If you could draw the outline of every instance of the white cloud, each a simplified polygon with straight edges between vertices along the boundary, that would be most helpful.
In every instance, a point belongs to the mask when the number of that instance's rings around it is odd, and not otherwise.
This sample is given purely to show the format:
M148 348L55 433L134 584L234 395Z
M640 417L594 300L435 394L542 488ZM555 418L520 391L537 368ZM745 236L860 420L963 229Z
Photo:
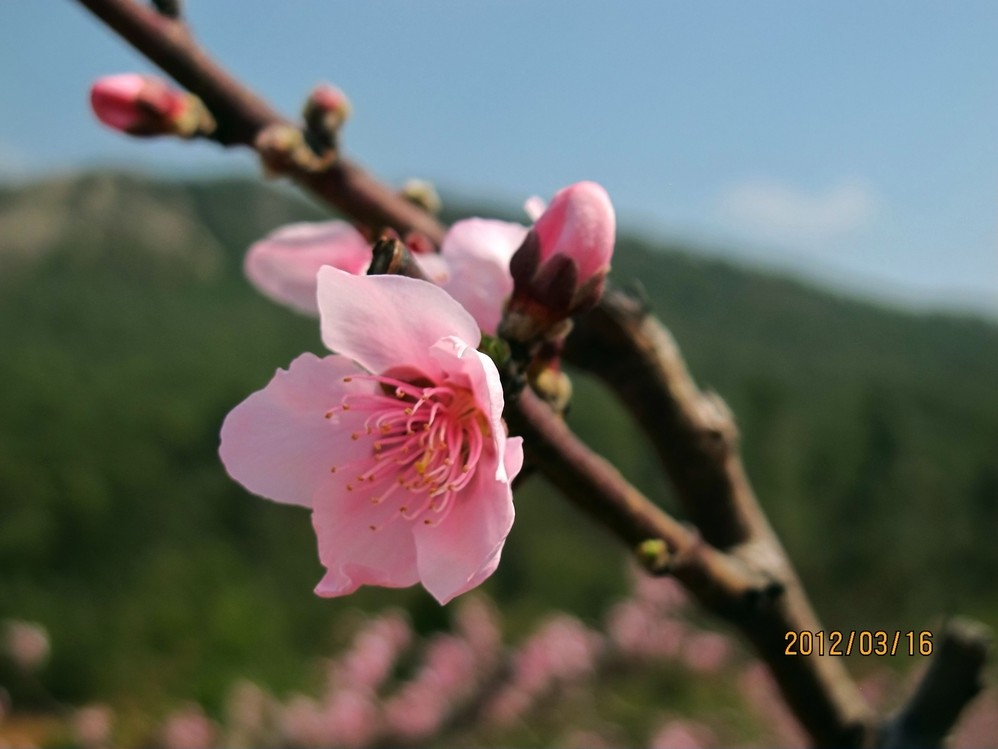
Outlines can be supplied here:
M792 185L769 179L752 179L733 184L723 191L719 200L719 211L724 222L737 231L771 241L804 242L828 239L849 234L863 228L871 223L877 213L880 201L870 186L860 181L842 182L822 192L808 192Z

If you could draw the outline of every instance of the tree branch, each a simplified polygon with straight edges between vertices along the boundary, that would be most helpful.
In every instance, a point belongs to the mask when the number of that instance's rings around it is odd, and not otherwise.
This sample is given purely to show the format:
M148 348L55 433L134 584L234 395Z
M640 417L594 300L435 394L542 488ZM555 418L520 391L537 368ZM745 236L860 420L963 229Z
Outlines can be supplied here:
M547 478L577 506L607 528L632 550L636 550L648 542L665 542L659 569L652 570L672 574L709 608L734 616L737 611L755 608L763 597L774 592L771 580L752 572L735 559L720 552L703 541L696 531L674 519L630 485L608 461L593 453L539 397L528 389L506 407L505 417L512 433L523 436L526 453L541 466Z
M819 746L862 746L872 742L873 718L840 661L827 657L793 657L783 654L786 631L821 629L803 589L752 492L736 449L737 433L730 414L719 397L698 391L667 331L632 299L610 292L597 308L579 320L567 343L566 358L599 374L610 383L649 436L701 536L663 512L634 489L607 462L591 453L541 401L528 391L506 409L512 428L528 438L533 456L550 480L577 504L631 546L663 542L663 562L706 605L737 623L750 637L774 673L790 705ZM253 146L267 127L291 124L209 58L181 22L129 0L77 0L182 85L202 99L219 124L213 138L224 146ZM339 159L319 172L289 165L286 174L345 214L374 237L389 227L402 233L417 231L439 246L445 230L436 220L348 161ZM904 713L890 735L907 736L914 724L920 735L941 735L973 693L979 668L942 666L913 699L912 715L922 712L948 678L959 679L958 698L950 699L927 725ZM783 587L781 596L758 596L760 591L773 592L774 579ZM969 662L941 654L937 663Z
M617 292L607 294L600 305L586 316L566 342L565 358L597 374L614 390L649 437L686 510L708 542L738 558L758 574L783 584L783 595L761 607L741 611L729 618L746 632L772 670L789 704L817 744L828 746L853 746L865 744L873 728L873 716L840 659L833 656L786 656L786 633L822 629L796 573L754 496L737 451L737 431L729 410L717 395L701 393L693 381L671 336L637 298Z
M244 145L252 148L258 135L270 125L292 124L212 60L194 40L184 23L131 0L77 0L150 60L205 103L219 125L212 138L224 146ZM392 227L402 233L416 230L439 245L445 230L434 218L374 179L363 170L342 158L324 170L316 172L290 168L286 175L325 200L376 236L383 228Z
M991 645L991 633L986 627L966 619L956 619L947 626L935 656L909 703L883 729L878 746L884 749L935 749L941 745L963 709L983 688L982 675Z

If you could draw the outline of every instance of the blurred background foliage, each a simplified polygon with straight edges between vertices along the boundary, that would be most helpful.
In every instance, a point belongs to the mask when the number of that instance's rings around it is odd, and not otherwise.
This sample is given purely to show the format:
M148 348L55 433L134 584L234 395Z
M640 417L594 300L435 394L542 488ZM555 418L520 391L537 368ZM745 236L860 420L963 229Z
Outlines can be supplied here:
M0 190L0 618L33 619L48 628L54 649L43 675L51 693L71 703L95 699L142 706L190 697L214 707L237 676L257 680L280 692L309 682L314 657L338 645L333 621L388 604L406 607L421 633L446 627L449 615L420 590L364 590L348 599L322 600L310 592L321 575L308 513L249 496L227 477L216 455L219 428L226 412L304 350L322 352L317 325L260 297L241 276L242 255L250 243L277 225L326 215L294 194L247 181L171 182L98 173ZM798 567L828 628L923 629L956 611L998 622L998 457L998 325L969 317L908 313L830 294L787 278L756 272L623 233L618 244L612 277L620 285L639 278L655 310L674 333L698 382L721 393L737 415L749 476ZM554 607L594 621L626 588L623 550L534 476L516 495L518 517L498 571L484 588L498 601L513 639ZM678 513L650 452L623 413L596 382L577 374L571 424L649 494ZM447 218L483 212L468 205Z

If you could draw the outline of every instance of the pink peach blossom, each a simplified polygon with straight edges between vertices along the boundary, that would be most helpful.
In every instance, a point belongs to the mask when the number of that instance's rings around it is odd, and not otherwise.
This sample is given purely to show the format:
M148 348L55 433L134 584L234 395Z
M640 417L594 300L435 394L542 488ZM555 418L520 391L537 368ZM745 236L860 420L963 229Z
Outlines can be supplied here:
M343 596L366 584L400 588L420 582L441 604L479 584L495 570L514 516L510 484L522 465L522 440L507 437L501 418L504 395L494 362L476 350L481 336L475 320L446 292L427 282L397 276L357 276L326 266L318 273L318 302L324 344L338 353L321 359L305 353L232 411L222 426L220 455L230 475L252 492L277 501L311 508L325 575L315 590L320 596Z
M518 224L479 218L471 218L454 224L443 239L440 256L446 264L447 276L439 283L471 313L482 330L489 334L495 334L501 320L506 301L513 292L513 282L509 269L510 260L525 238L528 229Z
M264 294L276 301L308 314L317 314L316 283L318 269L326 264L357 275L365 272L371 260L370 244L351 225L343 221L335 220L330 222L293 224L279 229L251 246L246 258L245 271L252 283ZM444 237L439 254L415 252L414 257L427 277L444 288L470 312L482 330L494 335L501 318L504 304L514 287L508 270L510 259L525 237L527 229L521 225L502 221L473 218L457 222Z
M177 132L177 126L191 102L191 97L183 91L174 88L161 79L132 73L128 73L99 78L93 85L90 94L91 106L98 119L109 128L135 135L155 135Z
M320 267L328 265L356 275L365 273L371 261L371 246L355 228L345 221L334 220L320 223L301 222L280 227L252 245L247 252L244 263L244 271L251 282L266 296L277 302L304 313L317 316L319 312L316 296L317 276Z

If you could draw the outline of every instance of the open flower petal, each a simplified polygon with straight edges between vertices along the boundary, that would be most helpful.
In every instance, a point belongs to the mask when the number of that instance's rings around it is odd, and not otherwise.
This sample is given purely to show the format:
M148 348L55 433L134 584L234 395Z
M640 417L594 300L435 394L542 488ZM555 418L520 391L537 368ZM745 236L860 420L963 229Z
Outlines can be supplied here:
M355 275L363 274L371 263L371 250L369 244L355 228L345 221L334 220L320 223L295 223L279 228L251 246L245 258L244 269L248 278L260 291L273 300L310 315L318 315L318 304L316 298L317 273L322 266L329 265Z
M405 366L420 370L433 379L444 373L429 354L430 348L441 338L454 334L473 348L480 342L480 331L475 321L463 307L442 289L427 282L398 276L354 276L334 268L324 266L318 274L318 295L323 343L332 350L353 359L372 372L384 372L394 367Z
M293 361L287 371L279 370L265 388L251 395L228 414L222 426L220 456L229 474L251 492L280 502L311 507L313 493L326 480L334 455L339 460L349 460L349 454L361 450L337 421L340 417L326 418L329 409L339 403L347 391L364 386L344 383L343 379L360 372L356 364L342 357L330 356L321 359L311 354L303 354Z
M528 229L518 224L495 220L473 218L457 222L446 234L441 247L441 254L449 270L449 276L441 285L470 312L483 330L491 335L495 333L501 319L504 304L513 291L513 282L509 270L510 259L523 242Z
M313 513L313 524L318 540L320 561L328 570L316 588L316 593L327 597L345 595L353 592L363 585L377 585L387 587L408 587L419 582L415 545L410 526L402 521L386 522L395 508L386 506L372 508L367 498L355 492L345 492L331 481L327 491L320 492Z
M445 522L435 525L416 525L413 531L416 542L419 577L426 589L442 604L479 584L495 570L501 551L514 519L514 510L509 482L497 480L486 471L478 471L474 480L456 500ZM511 451L523 453L518 442L510 447Z

